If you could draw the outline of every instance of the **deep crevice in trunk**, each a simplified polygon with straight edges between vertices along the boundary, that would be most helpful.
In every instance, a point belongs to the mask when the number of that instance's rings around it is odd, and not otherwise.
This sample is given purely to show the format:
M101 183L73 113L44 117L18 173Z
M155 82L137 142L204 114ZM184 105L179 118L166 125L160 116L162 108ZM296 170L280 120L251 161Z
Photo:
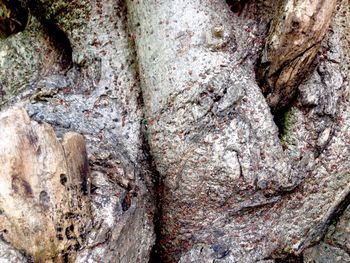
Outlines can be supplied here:
M298 256L296 255L291 254L289 255L285 258L275 259L275 263L302 263L304 262L303 255Z
M162 207L161 202L163 193L162 189L164 189L164 184L162 179L160 175L153 165L152 164L154 179L155 197L156 210L153 221L154 223L154 229L156 237L155 243L151 251L150 259L149 263L155 263L162 262L162 258L163 258L161 251L161 242L162 238L161 231L161 227ZM150 162L153 163L152 157L150 157ZM156 190L159 189L158 191Z
M62 51L62 55L61 62L64 68L69 69L72 65L72 49L71 44L65 32L64 32L52 21L45 21L43 24L45 27L48 34L52 39L52 43L55 43L57 49Z
M72 48L71 43L66 33L62 30L59 27L54 19L47 20L44 16L44 13L35 1L28 1L26 4L26 8L29 9L33 16L35 16L43 26L45 29L46 33L50 39L53 44L54 44L56 49L62 52L61 61L63 68L68 69L73 65L72 60Z
M136 77L140 89L137 100L138 105L142 112L141 126L142 146L142 156L140 162L142 168L142 177L149 192L150 192L153 204L150 204L154 206L151 210L153 211L153 224L155 236L155 241L151 250L149 259L149 263L157 263L162 262L163 255L162 257L160 246L161 236L161 225L160 223L162 215L162 199L164 186L164 182L156 167L151 151L149 142L148 138L147 117L145 112L143 91L140 79L140 66L138 60L137 51L134 38L132 36L133 34L130 29L130 24L127 28L129 38L129 42L128 47L134 52L135 62L135 69ZM128 10L128 6L125 2L126 10Z
M344 198L343 200L339 202L338 206L334 210L327 220L326 225L327 226L324 230L324 232L322 235L321 241L322 240L323 240L327 232L329 227L334 224L337 224L347 208L350 206L350 191Z
M22 6L17 0L2 0L0 3L0 39L8 37L24 30L28 22L29 15L27 9Z
M143 159L141 163L143 163L143 167L145 167L144 176L146 185L151 194L155 207L153 218L153 222L156 239L150 254L149 263L156 263L163 262L163 258L161 246L162 235L161 234L162 203L164 184L163 178L162 177L157 170L156 165L154 161L152 156L148 139L147 123L144 116L143 122L141 124L141 131L143 143ZM142 90L139 99L139 105L144 105L143 99Z
M290 111L291 107L292 106L286 107L280 110L274 114L274 121L278 129L279 137L281 140L283 136L285 136L288 131L287 130L287 126L289 125L289 121L288 112Z
M249 0L226 0L226 2L229 6L232 12L237 13L240 15L242 12L244 8L248 1Z

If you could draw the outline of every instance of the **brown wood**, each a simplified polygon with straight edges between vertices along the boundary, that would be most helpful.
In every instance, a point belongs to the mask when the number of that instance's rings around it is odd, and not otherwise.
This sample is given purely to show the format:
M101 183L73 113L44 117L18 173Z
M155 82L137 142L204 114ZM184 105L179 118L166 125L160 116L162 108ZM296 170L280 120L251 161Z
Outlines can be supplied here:
M319 49L322 40L327 30L336 4L336 0L287 0L281 8L279 14L272 23L268 38L258 71L258 76L261 82L261 87L267 98L268 103L274 112L288 105L294 97L297 87L310 70L313 61Z
M69 133L64 136L62 144L57 138L51 126L45 123L39 124L30 120L26 112L20 108L15 108L0 114L0 177L1 181L0 202L1 213L0 218L0 230L5 240L19 250L23 251L28 255L32 257L35 262L62 262L66 260L70 262L74 260L74 255L82 243L82 237L90 219L89 196L89 173L84 137L75 133Z

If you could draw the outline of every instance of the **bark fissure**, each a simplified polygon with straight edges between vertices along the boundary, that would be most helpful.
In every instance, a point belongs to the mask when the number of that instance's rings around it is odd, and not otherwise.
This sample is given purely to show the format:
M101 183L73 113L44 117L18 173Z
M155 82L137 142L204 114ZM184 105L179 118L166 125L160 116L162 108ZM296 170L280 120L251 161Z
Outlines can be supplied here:
M48 36L53 40L51 40L55 47L62 52L61 62L64 68L68 70L73 65L72 58L72 47L69 39L66 33L56 24L58 22L53 18L46 19L45 14L47 11L43 9L42 4L35 0L19 0L22 4L31 14L37 18L44 27Z
M327 46L322 42L334 0L318 0L312 1L284 0L280 14L276 15L277 1L237 1L205 0L142 1L88 0L20 0L31 4L32 19L24 31L0 42L1 79L0 96L4 98L17 79L4 77L21 71L28 59L20 56L30 53L33 68L27 74L37 73L35 77L19 77L21 89L17 98L7 104L24 103L33 119L51 123L60 137L70 129L86 136L91 174L91 212L92 221L80 239L75 224L57 228L57 238L69 240L71 247L59 250L62 261L67 262L76 255L76 262L167 262L257 262L261 260L283 262L302 259L305 248L315 244L334 220L349 203L349 123L348 84L345 71L346 57L339 43L343 41L344 29L337 24L327 34ZM40 206L47 207L54 196L47 188L36 192L33 186L16 173L11 178L10 188L29 199L37 198ZM86 158L78 170L74 187L85 199L90 193ZM265 45L260 65L268 79L261 80L272 83L268 94L257 83L258 71L254 68ZM61 172L57 178L57 189L72 190L68 172ZM37 154L44 149L39 149L32 129L27 139ZM69 223L80 219L77 211L65 215ZM346 14L338 5L337 19L346 20ZM70 209L74 207L75 195L68 195ZM0 258L7 244L0 240ZM63 43L50 34L63 35ZM272 18L273 23L267 39L266 33ZM312 67L318 63L318 74ZM305 79L308 69L312 71Z

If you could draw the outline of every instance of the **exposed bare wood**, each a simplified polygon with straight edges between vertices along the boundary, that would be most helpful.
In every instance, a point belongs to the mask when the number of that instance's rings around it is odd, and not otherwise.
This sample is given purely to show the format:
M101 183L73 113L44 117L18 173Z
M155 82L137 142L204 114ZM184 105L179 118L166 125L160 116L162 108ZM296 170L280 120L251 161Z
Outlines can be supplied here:
M328 28L336 2L336 0L286 0L280 11L280 15L276 17L272 24L269 35L258 71L258 78L260 78L262 85L262 89L272 110L275 111L288 105L295 94L296 88L305 77L310 70L313 61L319 49L322 40Z
M0 229L4 239L17 249L23 251L37 262L70 262L74 260L75 251L79 249L82 244L82 237L90 220L89 195L89 172L84 138L80 135L75 133L66 134L62 143L57 139L53 130L49 125L44 123L40 124L30 120L26 112L20 108L15 108L0 114L0 176L1 180L0 203L1 212L0 219Z

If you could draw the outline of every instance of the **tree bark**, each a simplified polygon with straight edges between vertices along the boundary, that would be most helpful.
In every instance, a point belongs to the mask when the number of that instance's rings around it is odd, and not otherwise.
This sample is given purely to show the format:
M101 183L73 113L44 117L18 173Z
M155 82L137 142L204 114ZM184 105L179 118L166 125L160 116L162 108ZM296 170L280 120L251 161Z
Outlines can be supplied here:
M97 1L79 0L21 0L10 2L1 0L5 18L1 18L0 63L0 91L3 116L11 116L13 122L1 117L0 172L2 182L0 226L5 243L0 243L0 253L6 261L65 262L284 262L291 260L298 262L324 262L341 257L346 263L350 252L347 244L350 234L348 230L350 181L349 174L350 138L349 91L350 39L349 2L345 0L252 1L188 0L159 1L155 0ZM31 152L37 145L26 136L30 129L40 140L42 155ZM62 173L68 175L72 191L60 181ZM61 225L64 230L75 230L62 237L57 232ZM49 125L50 140L40 129ZM73 213L76 218L61 219L66 213ZM34 220L43 222L38 233ZM44 180L48 168L51 179ZM48 159L47 151L56 152ZM34 242L45 236L40 245ZM31 233L22 237L17 233ZM22 168L30 163L32 168Z

